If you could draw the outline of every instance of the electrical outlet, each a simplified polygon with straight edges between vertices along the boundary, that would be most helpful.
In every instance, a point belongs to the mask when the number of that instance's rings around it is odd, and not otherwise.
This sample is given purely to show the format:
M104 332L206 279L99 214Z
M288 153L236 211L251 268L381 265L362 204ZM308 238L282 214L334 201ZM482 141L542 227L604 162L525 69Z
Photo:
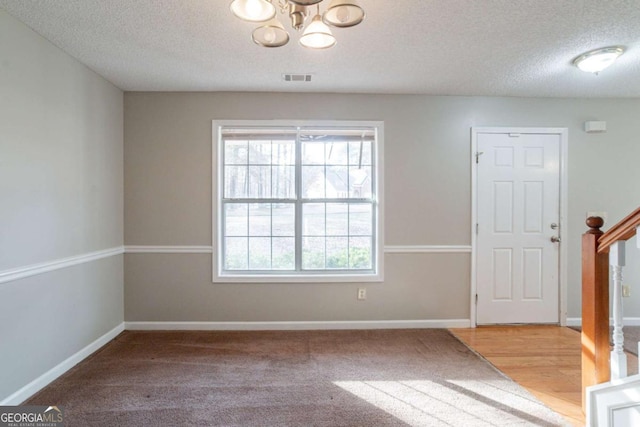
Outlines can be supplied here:
M631 295L631 289L630 285L623 285L622 288L622 296L626 298L630 297Z
M360 300L366 300L366 288L358 288L357 299Z

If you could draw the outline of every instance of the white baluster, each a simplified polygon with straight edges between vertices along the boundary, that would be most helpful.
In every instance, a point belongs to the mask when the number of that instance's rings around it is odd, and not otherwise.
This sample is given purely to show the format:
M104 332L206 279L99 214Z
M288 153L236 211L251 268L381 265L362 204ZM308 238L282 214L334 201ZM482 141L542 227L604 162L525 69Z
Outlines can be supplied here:
M624 350L623 319L622 290L622 269L625 265L625 241L617 241L610 247L609 262L612 268L613 296L613 319L614 323L613 336L613 348L610 359L611 367L611 380L618 379L627 377L627 362Z

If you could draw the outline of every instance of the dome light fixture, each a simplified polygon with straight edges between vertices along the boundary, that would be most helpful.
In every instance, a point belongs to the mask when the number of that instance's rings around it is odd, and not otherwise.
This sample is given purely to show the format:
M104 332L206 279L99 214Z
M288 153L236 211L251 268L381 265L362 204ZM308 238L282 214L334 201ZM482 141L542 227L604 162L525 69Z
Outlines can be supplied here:
M587 72L596 74L608 67L620 56L624 53L624 48L620 46L614 46L594 50L584 53L573 60L573 64L581 70Z
M244 21L265 23L253 31L252 38L255 43L264 47L280 47L286 45L290 38L289 34L277 17L277 10L289 17L292 30L303 31L299 41L303 47L314 49L326 49L336 45L336 40L328 26L340 28L352 27L362 22L365 17L365 12L358 4L357 0L331 0L324 13L320 14L320 4L325 0L232 0L230 6L232 13ZM305 29L305 22L311 15L310 7L316 5L316 14Z

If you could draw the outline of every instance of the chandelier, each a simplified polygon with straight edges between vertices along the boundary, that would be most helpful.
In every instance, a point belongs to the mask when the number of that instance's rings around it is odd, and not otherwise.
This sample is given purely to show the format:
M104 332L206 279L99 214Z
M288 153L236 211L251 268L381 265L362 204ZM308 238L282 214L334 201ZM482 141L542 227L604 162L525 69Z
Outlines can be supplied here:
M259 22L264 24L253 31L252 38L255 43L264 47L278 47L286 45L290 39L289 34L282 23L277 18L277 8L281 13L289 16L292 28L298 31L303 31L299 41L302 46L313 49L326 49L335 45L336 41L329 26L343 28L355 26L364 20L365 14L363 9L358 5L356 0L331 0L325 12L320 15L320 3L324 0L232 0L230 7L232 13L240 19L251 22ZM304 23L313 11L312 5L316 5L315 14L306 28Z

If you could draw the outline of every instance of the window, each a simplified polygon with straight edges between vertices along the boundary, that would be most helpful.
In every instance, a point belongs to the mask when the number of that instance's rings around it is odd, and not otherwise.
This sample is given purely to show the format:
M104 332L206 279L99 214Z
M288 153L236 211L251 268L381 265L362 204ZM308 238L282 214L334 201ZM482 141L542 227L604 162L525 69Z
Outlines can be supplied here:
M296 123L232 121L214 123L214 143L217 147L217 220L214 224L216 248L214 252L214 279L221 281L348 281L381 280L381 173L380 160L382 124L369 122Z

